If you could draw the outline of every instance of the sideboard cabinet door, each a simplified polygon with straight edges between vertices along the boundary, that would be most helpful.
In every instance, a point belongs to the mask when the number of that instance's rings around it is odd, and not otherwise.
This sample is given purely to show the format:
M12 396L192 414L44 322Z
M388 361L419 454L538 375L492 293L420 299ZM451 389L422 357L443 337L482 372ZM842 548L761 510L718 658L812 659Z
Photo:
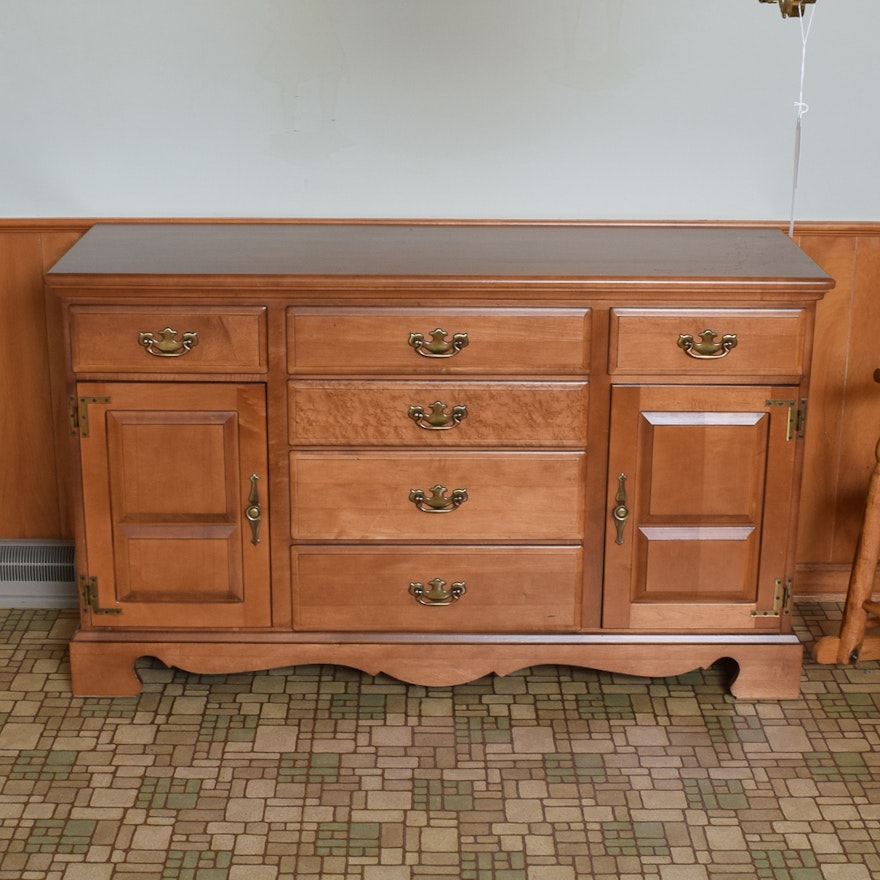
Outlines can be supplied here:
M78 559L83 597L91 627L193 628L270 626L266 418L265 389L259 384L80 383L77 387L85 559Z
M792 410L797 404L797 387L761 387L619 386L612 389L613 397L607 503L609 516L606 538L604 627L694 632L765 630L788 631L791 625L784 602L791 540L797 437Z

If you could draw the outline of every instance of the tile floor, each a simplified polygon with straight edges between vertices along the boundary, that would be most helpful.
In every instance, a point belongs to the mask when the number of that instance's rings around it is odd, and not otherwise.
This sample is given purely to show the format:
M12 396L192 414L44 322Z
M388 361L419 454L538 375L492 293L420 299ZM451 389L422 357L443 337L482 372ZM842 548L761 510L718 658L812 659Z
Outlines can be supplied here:
M131 699L83 699L70 696L65 643L75 624L72 611L0 610L0 880L469 880L745 880L869 880L880 876L880 663L848 668L807 664L801 700L739 704L727 695L720 667L672 679L646 680L566 668L544 667L454 688L424 689L343 669L315 666L257 674L199 677L145 663L143 694ZM804 641L838 629L839 603L800 604L796 623Z

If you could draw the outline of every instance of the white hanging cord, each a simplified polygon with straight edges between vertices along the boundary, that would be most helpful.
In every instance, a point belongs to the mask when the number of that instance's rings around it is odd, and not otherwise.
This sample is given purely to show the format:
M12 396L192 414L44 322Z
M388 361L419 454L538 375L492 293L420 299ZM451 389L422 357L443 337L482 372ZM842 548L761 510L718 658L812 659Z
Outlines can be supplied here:
M803 5L801 9L800 23L802 47L799 98L794 105L797 109L795 133L793 174L789 229L789 235L793 237L794 231L795 205L799 173L802 121L809 108L808 104L804 102L804 88L806 64L807 46L815 12L815 5L810 5L808 18L804 13Z

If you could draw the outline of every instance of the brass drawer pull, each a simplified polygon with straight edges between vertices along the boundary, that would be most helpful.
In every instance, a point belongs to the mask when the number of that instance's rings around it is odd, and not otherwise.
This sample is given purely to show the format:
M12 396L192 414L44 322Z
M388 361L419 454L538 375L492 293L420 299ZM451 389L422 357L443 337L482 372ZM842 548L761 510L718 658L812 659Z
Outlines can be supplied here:
M683 334L678 337L677 345L689 356L696 359L719 359L727 356L732 349L736 347L738 342L736 334L724 334L719 342L714 341L718 334L708 329L699 334L700 341L696 342L694 336L690 334Z
M430 341L426 341L425 336L420 333L409 333L408 343L419 355L429 358L449 358L454 356L469 344L468 333L454 333L451 341L446 341L447 331L438 328L430 333Z
M449 497L445 497L448 488L438 484L429 490L430 496L426 495L425 491L420 489L412 489L409 494L409 499L420 511L428 513L444 513L451 512L459 508L468 498L467 489L454 489Z
M262 520L262 511L259 493L257 485L258 479L257 474L252 474L250 478L251 487L248 498L248 505L244 512L244 514L251 527L252 534L251 543L255 546L260 543L260 537L259 533Z
M436 400L429 408L431 413L427 413L423 407L415 405L409 407L408 412L409 417L421 428L427 430L448 430L458 426L467 415L467 407L463 405L453 406L450 414L445 412L446 404Z
M448 606L454 603L466 593L466 584L462 582L454 582L447 591L446 581L438 577L428 582L428 590L422 583L416 582L410 583L409 592L420 604L433 607Z
M624 531L630 512L627 506L627 494L625 485L627 478L625 474L621 473L618 478L618 489L615 499L615 506L612 511L612 518L614 519L617 533L615 543L621 546L624 542Z
M159 339L151 332L139 332L138 337L138 342L151 355L158 357L180 357L191 351L198 343L198 332L184 332L179 340L177 330L167 327L158 333Z

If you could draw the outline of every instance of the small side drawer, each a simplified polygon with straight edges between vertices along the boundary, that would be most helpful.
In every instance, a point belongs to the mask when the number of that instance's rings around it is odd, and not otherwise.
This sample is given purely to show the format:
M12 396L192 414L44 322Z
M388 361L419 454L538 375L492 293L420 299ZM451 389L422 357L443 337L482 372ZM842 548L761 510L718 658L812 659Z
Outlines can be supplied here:
M301 631L353 631L435 633L569 632L577 628L582 582L581 549L573 547L448 547L440 551L407 547L303 547L292 548L294 628ZM411 591L411 584L421 584L424 591L421 600Z
M294 374L423 374L580 375L587 372L589 361L589 310L445 309L327 309L291 308L288 313L288 370Z
M685 380L752 375L797 377L803 374L807 317L804 309L750 310L712 309L611 309L609 372L615 376L638 375L680 376Z
M292 538L305 543L329 541L351 542L540 543L579 542L583 535L583 480L586 455L573 452L346 452L295 452L291 454L291 488Z
M302 380L289 383L289 436L292 444L307 446L328 446L497 447L547 447L584 448L587 438L587 384L583 382L508 383L500 382L362 382Z
M262 307L187 307L156 305L144 306L105 306L75 305L70 308L71 366L76 373L127 372L136 373L265 373L267 368L266 353L266 310Z

